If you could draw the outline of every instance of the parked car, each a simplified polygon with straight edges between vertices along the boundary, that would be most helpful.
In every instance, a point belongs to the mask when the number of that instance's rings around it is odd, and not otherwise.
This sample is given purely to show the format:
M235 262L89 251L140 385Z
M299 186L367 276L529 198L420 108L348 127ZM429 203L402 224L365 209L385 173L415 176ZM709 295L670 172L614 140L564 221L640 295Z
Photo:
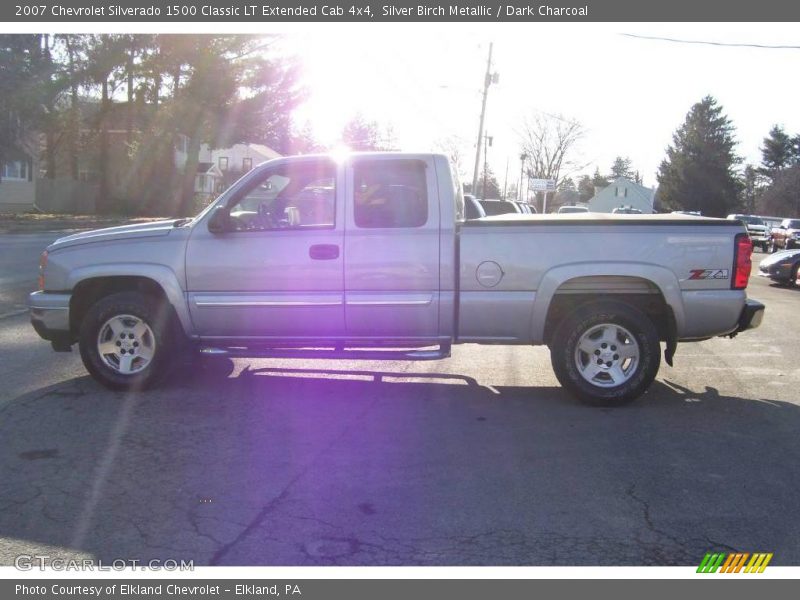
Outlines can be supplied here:
M612 210L612 214L642 214L642 211L636 208L629 206L620 206L622 207L617 207Z
M464 194L465 212L466 219L470 220L485 217L486 213L481 204L472 194Z
M769 248L770 252L775 252L780 249L790 249L800 245L800 219L784 219L779 226L771 230L771 236Z
M781 251L770 255L759 263L759 275L766 277L782 285L796 285L798 274L800 267L800 249L795 249Z
M557 214L582 213L588 213L589 211L587 207L583 206L577 206L565 205L558 208Z
M768 232L772 229L779 226L784 219L779 217L764 216L760 215L759 216L764 222Z
M771 237L767 225L761 217L755 215L739 214L731 214L727 216L727 220L738 220L744 224L751 239L755 247L760 247L765 253L769 246Z
M532 209L531 205L527 204L528 203L518 202L514 201L513 203L517 206L522 214L532 214L531 207ZM535 212L535 208L534 211L532 212Z
M359 152L343 160L314 155L279 158L254 167L195 218L146 223L73 234L51 243L40 258L39 290L28 297L33 328L58 351L69 351L76 342L84 365L94 378L111 389L138 390L157 383L175 360L194 356L429 360L449 357L453 343L548 345L556 377L569 392L593 405L619 405L639 397L653 382L661 363L661 341L665 344L664 358L670 366L678 342L733 335L760 325L765 306L747 298L752 243L740 223L716 219L675 219L665 215L574 215L570 217L464 219L463 199L445 155ZM295 204L299 197L312 204L302 211ZM573 243L579 226L580 243Z
M509 201L504 201L497 199L488 199L479 201L487 216L494 216L506 214L514 214L512 213L522 214L522 209L515 202Z

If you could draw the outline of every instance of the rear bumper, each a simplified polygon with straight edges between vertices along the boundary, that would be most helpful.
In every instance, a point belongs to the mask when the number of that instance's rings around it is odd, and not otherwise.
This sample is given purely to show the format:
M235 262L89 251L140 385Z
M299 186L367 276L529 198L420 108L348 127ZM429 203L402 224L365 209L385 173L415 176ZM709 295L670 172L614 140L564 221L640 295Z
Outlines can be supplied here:
M68 348L74 340L70 330L69 309L71 294L48 293L39 291L31 293L28 298L28 306L30 310L30 317L32 325L40 337L53 343L55 349L63 349L64 345Z
M762 303L751 299L747 299L746 303L741 313L736 331L735 330L734 334L750 329L753 329L759 327L763 319L765 307Z

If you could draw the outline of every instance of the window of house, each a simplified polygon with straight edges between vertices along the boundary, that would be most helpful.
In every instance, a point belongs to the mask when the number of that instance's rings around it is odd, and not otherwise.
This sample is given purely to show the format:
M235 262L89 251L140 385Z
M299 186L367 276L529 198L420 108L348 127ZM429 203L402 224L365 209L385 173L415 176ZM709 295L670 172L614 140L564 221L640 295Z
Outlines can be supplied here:
M198 191L205 191L206 187L206 175L204 174L199 174L197 179L198 183L197 188L198 186Z
M242 168L244 172L249 172L252 168L252 158L243 158L242 164Z
M357 162L354 167L354 215L356 226L363 228L399 228L422 227L428 220L428 206L425 164L421 161L409 159L397 160L363 161Z
M235 199L230 211L231 219L235 229L242 231L260 231L278 229L317 228L331 228L335 227L336 165L327 161L288 165L267 170L248 189L244 194Z
M627 188L618 186L616 188L616 196L622 198L627 197Z
M219 157L219 169L224 172L228 170L228 157Z
M21 180L28 181L28 165L27 161L21 160L15 161L8 161L3 164L2 175L2 179L13 180Z

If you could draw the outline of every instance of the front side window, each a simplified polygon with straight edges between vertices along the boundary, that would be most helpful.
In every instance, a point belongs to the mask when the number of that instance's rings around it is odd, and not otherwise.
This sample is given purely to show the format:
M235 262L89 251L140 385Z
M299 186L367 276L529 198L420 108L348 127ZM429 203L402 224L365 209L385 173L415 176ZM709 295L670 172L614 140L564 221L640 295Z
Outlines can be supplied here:
M428 205L426 175L426 167L424 162L410 159L394 160L359 161L354 166L354 218L356 226L360 228L411 228L422 227L428 220Z
M234 230L251 231L299 228L333 228L335 224L335 188L336 168L333 163L317 163L297 164L274 168L267 171L235 199L230 211L231 220Z
M219 157L219 169L224 172L228 170L228 166L229 162L228 157Z

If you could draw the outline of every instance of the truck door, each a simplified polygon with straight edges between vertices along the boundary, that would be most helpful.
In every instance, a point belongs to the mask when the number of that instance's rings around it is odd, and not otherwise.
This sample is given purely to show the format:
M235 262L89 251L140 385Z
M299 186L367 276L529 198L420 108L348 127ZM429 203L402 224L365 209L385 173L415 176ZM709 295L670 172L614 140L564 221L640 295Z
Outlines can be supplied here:
M204 337L254 337L321 340L342 336L344 332L343 272L343 169L328 159L297 160L259 167L247 183L229 199L230 221L224 232L209 232L208 218L194 227L186 253L186 274L190 313L197 331Z
M433 162L429 159L401 158L388 156L355 158L349 163L346 174L347 200L345 243L345 323L348 337L367 337L388 340L435 339L439 331L439 201Z

